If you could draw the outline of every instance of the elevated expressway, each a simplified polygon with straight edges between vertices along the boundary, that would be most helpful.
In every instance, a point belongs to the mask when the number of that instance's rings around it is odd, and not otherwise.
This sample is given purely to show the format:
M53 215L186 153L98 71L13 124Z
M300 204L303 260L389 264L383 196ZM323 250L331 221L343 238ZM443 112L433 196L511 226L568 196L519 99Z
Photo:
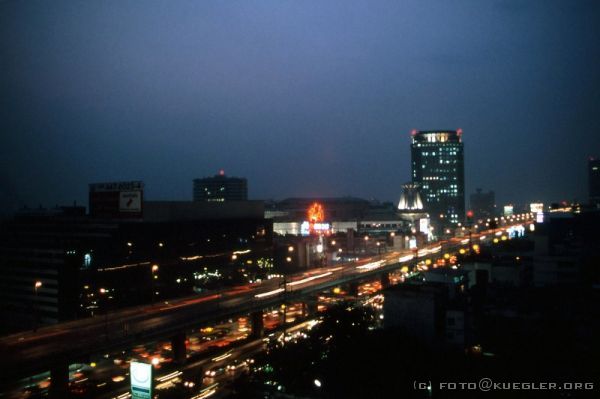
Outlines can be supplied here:
M363 280L381 278L384 286L389 280L388 273L415 262L415 257L422 258L438 252L454 252L460 247L468 244L468 239L463 237L432 243L414 252L410 250L390 252L356 261L315 269L302 273L287 276L285 280L278 278L221 291L117 311L101 316L58 324L42 328L35 332L23 332L0 338L0 367L3 371L0 382L6 382L49 370L54 374L63 374L69 363L84 362L92 354L103 353L135 345L140 342L171 337L186 337L184 331L195 326L249 313L262 314L262 310L275 306L287 301L301 301L327 289L344 284L356 284ZM494 232L486 231L471 235L473 242L492 238ZM496 230L496 234L511 227L508 225Z

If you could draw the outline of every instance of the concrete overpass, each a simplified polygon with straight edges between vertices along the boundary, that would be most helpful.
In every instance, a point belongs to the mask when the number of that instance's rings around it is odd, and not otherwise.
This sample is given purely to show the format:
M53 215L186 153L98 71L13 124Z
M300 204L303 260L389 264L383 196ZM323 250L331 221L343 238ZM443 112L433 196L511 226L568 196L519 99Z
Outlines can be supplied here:
M262 310L279 305L285 301L302 301L322 291L344 284L356 284L362 280L380 278L384 286L389 283L389 273L415 260L415 255L410 249L402 252L391 252L353 262L316 269L286 277L286 281L280 278L218 292L158 303L154 305L131 308L92 318L58 324L42 328L35 332L24 332L0 338L0 366L3 372L0 380L4 383L45 371L51 371L54 396L58 398L68 385L68 364L76 362L87 362L89 355L109 352L149 340L170 338L175 360L185 361L185 331L200 324L221 320L242 314L253 314L253 331L262 331ZM426 257L433 253L452 251L469 243L464 237L435 243L419 249L418 257ZM483 232L472 236L475 240L491 232Z

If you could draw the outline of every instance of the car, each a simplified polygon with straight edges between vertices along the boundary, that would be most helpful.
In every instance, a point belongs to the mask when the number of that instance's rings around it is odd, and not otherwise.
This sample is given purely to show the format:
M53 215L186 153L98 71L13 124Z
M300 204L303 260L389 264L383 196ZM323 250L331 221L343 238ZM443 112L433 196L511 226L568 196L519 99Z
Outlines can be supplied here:
M209 369L205 372L205 376L209 378L213 378L220 375L225 373L226 369L226 367L224 366L216 366Z
M227 371L233 372L239 369L247 366L248 364L246 360L235 359L234 361L227 365L226 370L227 368Z

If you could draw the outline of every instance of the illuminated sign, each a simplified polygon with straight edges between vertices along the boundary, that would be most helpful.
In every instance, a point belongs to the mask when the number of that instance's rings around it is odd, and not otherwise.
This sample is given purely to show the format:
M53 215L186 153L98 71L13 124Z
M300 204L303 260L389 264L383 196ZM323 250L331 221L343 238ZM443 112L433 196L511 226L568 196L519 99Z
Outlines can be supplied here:
M417 243L416 238L411 238L409 241L409 247L410 249L414 249L417 248Z
M512 216L514 212L514 208L513 205L505 205L503 208L504 212L504 216Z
M429 219L425 218L423 218L419 220L419 231L423 233L424 234L429 234Z
M524 226L520 225L516 226L513 226L506 230L510 238L523 237L525 232L525 230Z
M90 267L92 259L91 255L90 253L86 253L84 256L84 259L83 266L87 268Z
M542 203L531 203L530 206L530 212L532 213L536 213L543 212L544 208L544 204Z
M544 221L544 214L543 212L539 212L537 213L536 214L536 223L543 223Z
M312 232L310 231L326 233L330 230L330 224L328 223L315 223L311 225L312 224L307 221L303 221L300 227L301 232L300 230L301 235L308 235Z
M324 219L324 210L321 204L314 202L308 210L308 218L310 223L318 223L323 221Z
M131 399L151 399L153 395L152 389L153 375L153 368L151 364L132 361L130 364L131 388Z

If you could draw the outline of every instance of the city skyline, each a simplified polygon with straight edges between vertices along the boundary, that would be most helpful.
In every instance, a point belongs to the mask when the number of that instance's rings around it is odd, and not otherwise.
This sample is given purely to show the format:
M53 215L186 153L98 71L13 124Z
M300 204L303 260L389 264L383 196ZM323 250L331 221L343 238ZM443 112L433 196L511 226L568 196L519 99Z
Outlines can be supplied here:
M146 1L0 0L0 354L0 397L36 399L97 399L430 398L599 397L600 307L600 0L375 0Z
M465 147L465 194L473 193L477 187L495 191L499 203L587 199L586 159L600 152L598 93L600 58L597 51L599 6L594 2L466 2L461 6L431 2L379 3L370 7L363 3L273 3L224 5L209 3L148 4L142 9L134 3L78 4L58 1L52 9L42 2L4 3L0 5L2 72L0 83L3 94L0 116L2 163L0 206L13 210L25 204L31 207L86 203L87 184L100 181L144 180L148 199L191 200L193 178L212 175L222 168L229 175L246 177L250 199L320 196L352 196L397 201L403 183L410 181L410 131L463 128Z

